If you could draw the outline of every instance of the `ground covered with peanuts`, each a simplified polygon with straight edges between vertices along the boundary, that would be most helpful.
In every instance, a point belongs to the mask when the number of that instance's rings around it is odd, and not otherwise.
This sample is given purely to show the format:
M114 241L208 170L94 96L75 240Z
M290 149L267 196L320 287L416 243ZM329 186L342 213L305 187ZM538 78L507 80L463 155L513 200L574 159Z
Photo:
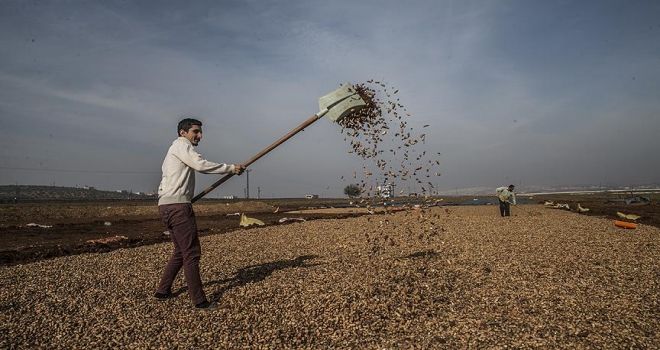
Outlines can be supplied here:
M525 210L535 214L501 218L495 206L459 206L385 212L335 219L323 219L242 229L202 237L201 275L207 295L218 303L219 309L210 313L193 310L181 275L174 284L175 297L162 302L150 297L173 246L169 242L111 251L68 256L0 268L0 348L329 348L475 348L496 347L591 348L654 348L660 341L660 228L639 224L635 230L616 227L611 219L558 210L547 210L541 205L524 205Z

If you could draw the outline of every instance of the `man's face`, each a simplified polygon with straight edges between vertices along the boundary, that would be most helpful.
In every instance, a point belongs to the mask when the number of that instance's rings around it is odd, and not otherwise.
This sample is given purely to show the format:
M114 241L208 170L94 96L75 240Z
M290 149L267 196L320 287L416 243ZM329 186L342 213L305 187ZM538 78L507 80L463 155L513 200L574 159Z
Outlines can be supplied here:
M512 192L514 191L514 187L508 187L508 190Z
M193 146L197 146L202 137L202 130L200 126L198 125L192 125L190 129L187 132L182 129L181 131L180 129L180 136L184 137L189 140L192 144Z

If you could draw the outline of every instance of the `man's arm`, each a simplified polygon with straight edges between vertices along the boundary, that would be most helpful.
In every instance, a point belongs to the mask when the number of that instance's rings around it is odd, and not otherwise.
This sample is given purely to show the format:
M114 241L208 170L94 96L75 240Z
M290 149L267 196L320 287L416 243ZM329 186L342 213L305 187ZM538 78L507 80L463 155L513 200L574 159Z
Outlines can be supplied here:
M235 172L235 167L231 164L217 163L206 160L190 145L181 142L180 147L176 147L175 154L181 161L191 168L201 173L210 174L221 174Z

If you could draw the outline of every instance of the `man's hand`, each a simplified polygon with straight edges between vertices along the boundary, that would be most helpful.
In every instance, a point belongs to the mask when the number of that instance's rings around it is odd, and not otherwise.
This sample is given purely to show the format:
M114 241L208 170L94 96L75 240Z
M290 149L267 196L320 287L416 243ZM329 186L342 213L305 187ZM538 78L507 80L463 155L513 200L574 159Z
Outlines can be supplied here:
M235 164L234 167L234 172L232 172L236 175L241 175L244 171L247 168L240 164Z

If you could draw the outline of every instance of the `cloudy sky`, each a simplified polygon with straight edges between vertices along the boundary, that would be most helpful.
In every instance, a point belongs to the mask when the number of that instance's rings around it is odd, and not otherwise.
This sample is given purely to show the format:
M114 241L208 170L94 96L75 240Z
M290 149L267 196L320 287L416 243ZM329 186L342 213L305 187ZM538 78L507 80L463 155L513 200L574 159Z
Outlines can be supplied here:
M80 186L153 192L158 186L163 155L176 136L176 123L185 116L194 116L204 121L204 137L197 150L211 161L241 164L319 111L318 99L345 82L360 83L374 78L400 90L397 95L412 115L406 117L409 126L427 125L425 149L441 153L438 179L433 179L439 191L476 187L588 184L635 185L660 182L660 8L659 1L442 1L303 1L29 1L3 0L0 5L0 118L4 135L0 141L0 184ZM342 197L347 175L362 167L338 125L323 118L250 166L250 197L299 197L311 192L326 197ZM229 180L208 196L245 195L246 175ZM199 189L218 179L218 175L196 175Z

